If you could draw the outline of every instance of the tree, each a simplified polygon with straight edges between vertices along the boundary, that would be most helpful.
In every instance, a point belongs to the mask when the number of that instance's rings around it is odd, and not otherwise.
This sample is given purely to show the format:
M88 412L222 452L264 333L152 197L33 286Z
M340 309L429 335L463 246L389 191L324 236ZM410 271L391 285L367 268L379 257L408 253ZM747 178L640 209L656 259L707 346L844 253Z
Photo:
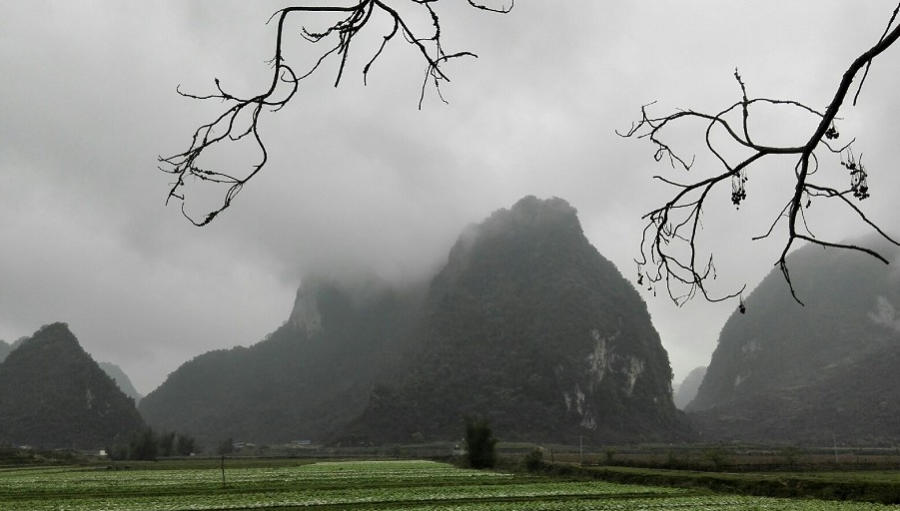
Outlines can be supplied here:
M777 263L796 301L802 303L794 290L786 260L787 254L798 239L821 246L864 252L887 264L887 260L875 250L853 244L820 239L810 231L806 218L813 203L828 200L844 205L885 239L896 245L900 244L870 220L852 200L861 201L869 197L868 171L852 149L855 140L836 146L840 134L837 128L838 115L847 100L853 84L857 83L852 105L856 103L873 61L900 38L900 26L896 24L900 4L894 10L882 35L874 45L855 59L843 74L833 98L823 112L796 100L749 97L745 83L736 68L734 77L741 90L741 99L715 114L686 110L655 117L648 112L652 104L641 107L641 120L620 136L649 140L656 148L654 155L656 161L666 160L673 168L690 171L694 160L683 157L664 142L663 129L692 120L699 120L706 125L705 136L706 148L720 165L720 171L711 177L681 183L658 175L654 177L676 189L674 198L643 216L647 221L641 244L641 257L638 261L640 285L646 279L651 287L662 282L672 300L679 306L699 293L706 299L713 302L739 297L746 286L721 296L712 295L707 282L716 275L713 257L699 256L698 233L702 226L702 213L711 192L719 184L731 182L731 200L737 208L747 199L746 184L757 162L779 156L796 157L794 190L788 202L777 214L769 230L753 240L770 237L781 222L786 223L787 238ZM819 120L802 145L794 146L771 146L758 142L750 121L754 109L765 104L802 112ZM840 163L849 173L849 186L841 190L815 181L816 175L828 155L836 155ZM733 143L746 150L744 155L732 159L725 155L725 143ZM739 310L745 311L742 297Z
M221 440L218 443L216 453L220 455L230 454L230 453L234 452L234 445L233 438L229 437Z
M340 60L334 86L338 86L343 78L351 45L374 19L387 17L392 27L382 38L381 45L370 52L371 58L362 70L364 83L370 69L392 41L399 35L415 48L425 61L426 69L419 100L420 109L427 87L431 84L440 98L440 83L450 81L440 66L453 58L478 57L470 52L446 53L442 45L440 19L436 10L438 0L401 0L390 5L384 0L359 0L356 4L348 6L332 5L299 5L283 8L269 19L277 19L274 54L269 63L272 69L269 88L254 97L239 97L228 92L216 78L214 92L202 95L176 91L181 95L192 99L217 101L228 105L224 112L196 130L187 150L168 157L159 157L160 170L177 177L169 190L167 202L173 198L182 201L182 211L185 217L197 226L206 225L228 207L246 183L264 167L268 159L267 149L259 133L260 116L266 111L277 112L295 97L303 80L310 76L331 56ZM306 14L311 22L313 16L332 16L320 30L301 27L300 34L309 44L326 43L326 49L309 69L300 71L287 64L284 54L284 36L288 19L298 14ZM207 169L198 161L206 151L221 144L242 142L248 139L255 144L259 153L259 161L243 174ZM183 190L188 177L215 184L224 185L226 190L221 205L198 219L190 215L184 209L185 196ZM430 21L431 32L423 37L408 19L424 13ZM509 7L493 7L471 0L467 0L470 6L484 11L504 13L512 9L514 0L510 0Z
M175 452L176 431L171 431L160 435L159 439L158 448L159 455L165 457L172 456Z
M491 428L488 420L484 418L478 419L466 418L466 422L465 439L467 451L467 458L469 466L476 469L493 468L496 464L496 440L493 436Z
M723 446L711 446L706 448L702 452L702 457L713 465L714 470L720 470L724 465L728 463L729 453Z
M734 75L742 93L740 99L718 113L705 113L687 109L659 117L650 113L652 103L641 107L641 119L620 136L648 140L655 146L654 159L667 161L674 168L689 171L695 159L684 157L665 142L664 129L695 119L705 123L705 146L722 168L711 177L685 182L655 176L675 189L673 198L646 214L638 264L639 284L664 285L670 298L679 306L699 294L709 302L740 298L740 311L745 310L741 294L745 287L719 295L708 288L709 280L716 275L712 249L708 257L698 248L702 214L713 189L730 181L732 202L739 207L747 198L746 183L761 161L784 155L796 158L792 197L774 217L770 230L754 239L771 237L779 224L786 224L787 236L777 263L798 302L785 259L795 242L804 241L825 247L861 251L887 263L885 258L870 248L818 238L809 229L805 219L812 204L827 201L846 207L892 244L900 244L869 219L854 201L869 197L868 171L849 143L839 146L838 115L847 100L852 87L856 82L855 105L873 61L900 38L900 25L895 25L899 4L878 41L851 63L841 79L831 102L822 111L797 100L748 96L746 83L736 69ZM269 154L258 132L261 116L265 111L277 112L296 96L300 83L331 57L339 60L335 86L343 79L351 44L375 18L389 19L392 28L383 35L379 46L369 49L370 58L361 71L365 83L368 71L398 34L415 47L427 65L419 99L420 109L427 88L431 86L442 101L440 85L450 80L440 67L451 59L475 55L469 52L446 53L442 46L442 35L436 0L397 0L388 6L387 0L361 0L350 6L328 5L295 5L276 12L271 19L277 19L270 86L255 97L239 97L227 91L216 78L214 92L201 95L177 91L187 98L219 101L228 106L224 112L195 131L188 149L175 155L159 158L160 169L175 176L167 197L181 201L183 214L196 226L206 225L228 208L243 186L265 167ZM752 113L764 105L802 112L818 120L802 144L770 146L759 142L750 121ZM287 64L283 52L286 21L298 13L310 17L322 15L336 16L320 30L302 28L300 34L310 43L326 43L325 50L309 69L298 71ZM260 152L258 162L242 174L203 168L198 160L206 151L221 144L233 143L250 140ZM188 177L225 187L222 203L201 217L190 216L184 209L184 187ZM821 163L831 154L849 174L849 186L843 190L814 180ZM431 23L424 38L409 19L424 12ZM489 6L468 0L469 5L484 11L507 13L514 4ZM747 153L736 158L728 156L719 137L723 137Z
M152 428L148 428L135 434L132 439L129 446L128 458L132 460L142 460L149 461L156 460L158 451L158 440Z
M195 439L192 437L181 434L179 434L177 438L176 447L175 451L179 455L184 456L188 456L198 451L200 449L197 449Z

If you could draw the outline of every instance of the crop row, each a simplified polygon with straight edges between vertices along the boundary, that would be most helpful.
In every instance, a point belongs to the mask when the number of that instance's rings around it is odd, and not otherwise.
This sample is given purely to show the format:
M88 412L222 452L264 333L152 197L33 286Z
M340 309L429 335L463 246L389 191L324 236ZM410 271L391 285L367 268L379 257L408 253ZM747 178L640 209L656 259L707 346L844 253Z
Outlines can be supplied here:
M428 484L454 485L475 481L494 484L512 480L511 475L471 470L461 470L442 464L430 462L348 462L344 463L327 463L280 467L227 468L225 478L228 486L249 490L258 489L338 487L345 486L363 487L387 484L406 486ZM37 470L8 471L0 473L0 495L12 496L33 494L52 495L75 495L85 493L117 493L171 491L189 492L215 489L221 487L222 473L217 469L189 470L72 470L62 471L55 469L51 471Z
M656 498L639 497L621 498L587 498L538 496L500 501L481 500L474 496L461 501L436 499L429 495L418 495L428 501L388 500L357 495L352 498L336 499L323 498L319 499L301 498L286 494L223 495L196 497L191 495L158 497L101 499L81 499L65 502L45 500L7 502L2 506L5 511L193 511L209 510L301 508L308 507L342 505L357 511L383 511L385 504L402 504L405 511L602 511L625 510L681 511L685 510L786 511L885 511L885 506L869 503L778 499L757 497L707 495L703 496L683 496L673 495Z
M292 489L277 489L266 491L253 491L243 486L215 487L213 492L161 491L154 493L148 492L146 487L134 486L134 492L113 494L99 489L93 492L12 494L17 497L21 509L42 509L39 504L47 501L74 506L81 501L120 500L120 506L130 509L126 501L145 508L152 503L154 509L171 509L170 501L189 509L226 509L232 507L255 507L262 501L268 506L298 506L429 501L438 502L480 500L513 500L579 498L603 496L685 494L683 490L597 482L555 482L522 480L517 484L467 484L428 486L407 486L359 487L348 485L333 489L307 489L298 484ZM79 503L77 509L83 509Z
M686 490L599 482L550 480L532 477L457 469L447 465L428 462L346 462L271 468L241 468L226 471L227 485L222 487L221 472L216 470L44 471L8 471L0 473L0 507L3 511L148 511L307 508L334 506L362 511L402 505L404 509L424 511L445 510L526 511L643 509L660 511L693 509L803 511L884 510L883 506L867 504L706 495L696 495Z

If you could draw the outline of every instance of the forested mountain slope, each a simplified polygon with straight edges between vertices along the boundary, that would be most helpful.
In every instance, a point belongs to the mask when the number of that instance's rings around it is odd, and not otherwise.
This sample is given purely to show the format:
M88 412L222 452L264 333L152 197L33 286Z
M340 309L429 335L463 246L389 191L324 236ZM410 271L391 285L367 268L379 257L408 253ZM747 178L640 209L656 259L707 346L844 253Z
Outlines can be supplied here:
M144 426L133 400L120 391L114 382L83 349L65 323L55 323L44 326L10 353L0 366L0 443L48 448L57 447L84 449L100 449L127 438Z
M203 444L231 437L236 441L264 443L321 438L339 428L361 412L376 376L387 370L402 350L421 300L419 291L413 288L395 289L383 283L371 282L351 288L336 282L307 277L299 290L290 319L265 339L251 346L205 353L182 365L158 388L141 400L139 409L148 422L156 428L181 431L196 436Z
M248 348L241 347L204 354L184 364L139 404L142 414L156 428L186 432L204 441L226 438L259 443L298 440L341 442L406 442L413 438L454 439L460 434L464 415L488 416L501 438L572 442L583 436L597 443L685 438L689 434L683 416L672 404L670 366L645 305L634 288L585 238L575 210L561 199L524 198L508 210L501 210L463 232L440 272L431 281L400 288L385 283L341 282L312 276L303 280L290 319L268 338Z
M694 401L688 406L694 425L706 438L831 443L836 436L846 442L863 443L893 442L900 439L897 418L900 414L900 374L890 362L900 359L900 277L897 249L886 244L874 245L895 264L885 265L863 254L811 246L804 247L787 258L796 291L804 306L795 303L780 272L776 269L746 298L747 314L736 313L726 322L707 372ZM859 242L871 247L876 241L869 239Z
M670 364L644 304L635 289L585 238L575 209L562 199L541 200L527 196L508 210L500 210L462 234L450 253L447 264L431 283L425 316L416 333L418 338L405 370L374 390L367 410L346 433L386 441L403 441L418 433L427 438L447 439L459 434L464 416L488 417L500 438L573 443L581 438L596 443L684 438L689 433L672 401Z

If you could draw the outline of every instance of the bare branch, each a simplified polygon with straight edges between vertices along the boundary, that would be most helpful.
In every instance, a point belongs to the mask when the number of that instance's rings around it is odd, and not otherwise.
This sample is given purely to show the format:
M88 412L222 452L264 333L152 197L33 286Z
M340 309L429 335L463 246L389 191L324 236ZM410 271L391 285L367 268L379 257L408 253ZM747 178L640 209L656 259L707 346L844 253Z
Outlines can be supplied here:
M184 93L179 87L175 90L184 97L197 100L216 100L225 104L227 108L210 122L196 129L186 150L170 156L158 158L160 170L176 177L167 196L167 204L173 199L181 201L183 215L196 226L207 225L229 206L246 184L265 167L268 160L268 152L259 131L261 114L277 112L296 96L301 81L312 75L327 60L335 56L339 61L334 83L337 88L345 74L352 43L376 15L386 16L392 21L390 30L382 36L381 43L361 70L364 85L372 67L398 33L419 52L427 67L418 104L420 109L428 86L434 87L440 99L444 101L440 88L441 83L450 81L440 66L451 59L475 55L469 52L445 53L441 44L441 24L433 5L439 0L403 0L415 8L426 11L431 20L431 32L424 37L413 30L401 14L382 0L360 0L351 5L295 5L277 11L268 21L277 20L274 55L269 62L272 74L268 89L255 96L243 97L226 91L218 79L214 79L214 92L207 94ZM309 69L299 75L286 61L283 54L286 21L289 17L315 14L334 15L337 20L323 30L315 31L302 27L299 35L311 44L329 44ZM244 140L251 141L259 154L251 167L227 172L202 167L202 156L215 148ZM199 218L191 215L185 209L186 194L184 190L189 179L227 186L220 205ZM499 13L507 13L514 5L495 7L469 0L469 5L480 10Z
M865 70L853 99L853 106L856 106L860 94L871 67L872 59L869 59L865 65ZM895 8L885 29L885 30L878 42L883 42L888 36L891 33L892 27L897 18L898 14L900 11L900 4Z
M509 13L514 7L514 0L510 0L510 4L509 7L492 8L474 1L475 0L468 0L469 5L478 9L498 13Z
M747 197L745 185L753 163L773 155L790 155L796 157L794 190L791 199L779 212L766 233L751 239L756 240L770 237L779 223L787 223L787 238L777 262L794 298L800 303L792 283L786 260L793 243L798 240L830 248L860 251L886 263L886 259L873 250L851 244L819 239L810 232L805 211L815 200L836 199L885 239L896 245L900 244L871 221L847 196L862 200L869 198L868 171L852 150L854 140L837 149L830 144L839 137L835 122L853 81L864 68L867 72L873 60L900 38L900 26L894 26L900 8L899 4L891 16L886 30L877 43L854 60L843 75L833 98L823 113L799 101L749 97L745 82L736 68L734 76L741 90L741 100L716 114L680 110L665 116L655 117L648 114L649 104L641 107L641 120L619 136L649 140L655 147L654 158L657 162L666 157L673 168L689 171L695 160L692 156L690 165L664 141L664 129L689 119L706 121L705 137L706 151L718 161L719 172L708 178L686 183L658 176L654 177L677 189L672 199L642 217L648 222L644 229L641 244L641 257L637 260L640 284L647 280L651 289L664 280L670 298L679 306L699 293L708 301L719 301L740 296L744 288L722 295L710 295L709 277L715 278L713 256L701 263L698 259L700 221L708 196L717 185L730 178L732 185L732 202L737 208ZM755 105L773 105L803 112L817 119L816 126L803 146L765 146L754 141L749 120ZM820 168L820 152L840 155L840 165L850 172L850 189L841 192L811 181ZM711 135L716 131L724 134L726 140L750 151L750 156L731 162L719 148L721 143ZM728 119L732 112L739 112L741 128L734 130ZM741 297L740 304L743 313L744 305Z

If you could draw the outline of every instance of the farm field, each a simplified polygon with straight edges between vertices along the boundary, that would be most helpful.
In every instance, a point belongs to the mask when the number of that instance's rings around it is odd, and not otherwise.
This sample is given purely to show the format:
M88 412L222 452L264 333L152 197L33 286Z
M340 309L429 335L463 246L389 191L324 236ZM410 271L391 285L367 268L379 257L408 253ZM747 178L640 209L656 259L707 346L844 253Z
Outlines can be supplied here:
M274 509L420 510L522 510L601 510L650 509L659 511L695 509L708 510L885 510L891 507L869 503L783 499L715 494L700 490L621 484L599 481L569 480L528 475L459 469L449 465L426 461L365 461L309 463L289 462L243 464L229 461L226 465L224 486L221 469L213 464L184 463L153 466L136 465L128 470L75 467L0 469L0 509L7 511L112 511Z

